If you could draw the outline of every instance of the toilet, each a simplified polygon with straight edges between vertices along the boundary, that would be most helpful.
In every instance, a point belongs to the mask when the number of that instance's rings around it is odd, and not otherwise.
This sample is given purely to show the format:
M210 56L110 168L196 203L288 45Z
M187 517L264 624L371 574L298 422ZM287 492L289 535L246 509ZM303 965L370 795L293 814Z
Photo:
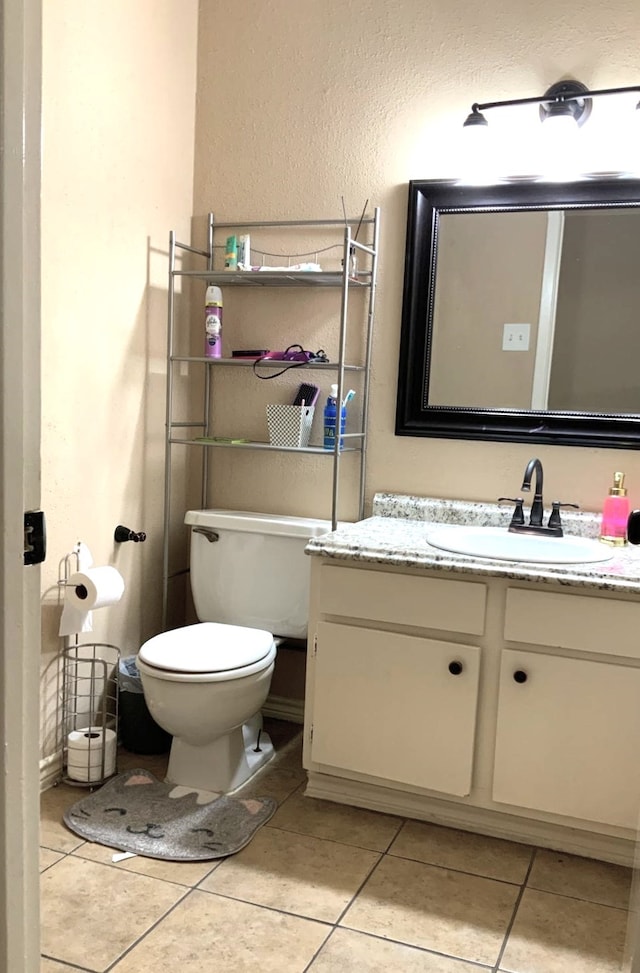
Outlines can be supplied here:
M191 527L190 581L198 623L162 633L143 643L136 658L148 709L156 722L173 736L166 780L177 785L217 793L233 793L270 760L274 752L272 742L262 728L261 709L268 695L279 641L286 637L304 639L307 635L310 559L303 552L309 538L331 530L330 521L213 509L188 511L184 522Z

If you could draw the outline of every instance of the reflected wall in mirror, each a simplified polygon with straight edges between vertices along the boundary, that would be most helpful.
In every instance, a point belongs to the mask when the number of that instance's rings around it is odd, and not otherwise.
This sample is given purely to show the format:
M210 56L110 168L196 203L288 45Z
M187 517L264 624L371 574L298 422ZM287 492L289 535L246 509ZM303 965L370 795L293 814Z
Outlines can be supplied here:
M630 447L640 444L640 241L640 183L626 178L563 184L506 184L490 187L464 187L446 181L410 183L396 434Z

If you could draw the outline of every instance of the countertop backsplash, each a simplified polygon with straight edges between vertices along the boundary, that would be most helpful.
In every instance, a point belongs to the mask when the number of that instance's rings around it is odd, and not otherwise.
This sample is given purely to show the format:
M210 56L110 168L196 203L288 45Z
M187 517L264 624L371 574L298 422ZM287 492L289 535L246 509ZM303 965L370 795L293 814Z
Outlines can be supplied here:
M373 499L372 516L393 517L444 524L462 524L470 526L503 526L508 529L513 511L513 505L508 503L501 504L426 497L407 496L383 493L376 493ZM561 514L562 523L566 534L596 539L599 535L601 515L590 511L576 511L562 509ZM528 515L529 499L533 494L525 495L525 519ZM551 511L551 504L545 510L545 521Z

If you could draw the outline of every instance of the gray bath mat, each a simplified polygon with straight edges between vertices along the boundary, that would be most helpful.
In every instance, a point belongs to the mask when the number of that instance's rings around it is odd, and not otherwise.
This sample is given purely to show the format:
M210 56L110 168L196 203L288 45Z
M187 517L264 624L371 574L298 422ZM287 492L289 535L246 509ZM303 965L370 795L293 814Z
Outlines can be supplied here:
M193 861L217 859L236 853L248 843L256 832L275 812L277 805L272 798L234 798L222 796L206 804L198 804L195 792L179 797L169 797L176 785L160 782L146 770L136 769L118 776L105 784L101 789L79 801L65 811L63 818L68 828L85 839L139 855L166 860Z

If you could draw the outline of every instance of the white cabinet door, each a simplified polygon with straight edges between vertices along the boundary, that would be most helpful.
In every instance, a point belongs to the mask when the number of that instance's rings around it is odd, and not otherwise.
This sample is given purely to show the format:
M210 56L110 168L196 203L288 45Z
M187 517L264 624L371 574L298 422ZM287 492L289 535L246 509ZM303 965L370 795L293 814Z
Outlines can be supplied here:
M502 656L493 791L493 799L499 802L627 828L636 828L640 806L640 668L513 650L503 650Z
M314 763L460 796L470 793L478 688L480 648L321 621L317 633L317 650L313 662L313 735L310 754Z

